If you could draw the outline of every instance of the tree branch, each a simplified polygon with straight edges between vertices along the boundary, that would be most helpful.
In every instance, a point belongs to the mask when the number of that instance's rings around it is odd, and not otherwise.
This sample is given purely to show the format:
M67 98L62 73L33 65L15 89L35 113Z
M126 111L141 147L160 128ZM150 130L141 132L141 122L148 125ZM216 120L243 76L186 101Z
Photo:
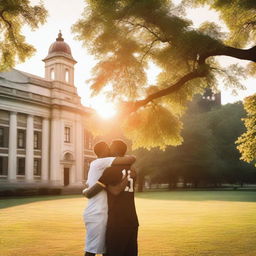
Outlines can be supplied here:
M158 91L148 96L144 99L133 102L123 102L123 112L127 114L137 111L141 107L145 106L148 103L156 99L170 94L174 92L179 90L185 83L193 79L201 77L205 77L206 75L205 71L202 71L197 69L187 74L181 78L174 84L164 89ZM215 56L222 56L220 55L232 57L243 60L248 60L256 62L256 46L249 49L239 49L232 47L226 46L221 47L223 48L216 49L200 56L198 60L199 67L203 65L208 57Z
M142 60L141 58L141 62L142 64L143 60L150 51L152 48L155 42L159 40L158 39L154 39L156 40L153 40L148 48L148 49L143 55Z
M125 21L128 23L133 26L143 28L145 29L150 33L156 38L160 41L164 43L166 42L170 42L168 41L170 40L162 38L155 32L151 29L146 26L146 25L138 23L134 23L129 21Z
M256 46L251 47L253 48L245 49L240 49L228 46L223 46L219 48L208 52L200 56L198 61L199 65L204 63L207 58L213 56L227 56L232 57L243 60L247 60L251 61L256 62Z
M166 88L156 92L146 97L145 99L133 102L124 102L123 104L123 108L124 106L122 113L128 114L136 111L140 108L144 106L148 103L154 100L159 98L170 94L174 92L179 90L185 83L193 79L201 77L203 77L207 74L203 71L196 70L194 71L189 73L184 76L178 81L174 84Z
M9 26L9 29L12 29L12 25L10 21L7 20L4 16L5 9L4 11L3 9L0 13L0 16L5 23Z

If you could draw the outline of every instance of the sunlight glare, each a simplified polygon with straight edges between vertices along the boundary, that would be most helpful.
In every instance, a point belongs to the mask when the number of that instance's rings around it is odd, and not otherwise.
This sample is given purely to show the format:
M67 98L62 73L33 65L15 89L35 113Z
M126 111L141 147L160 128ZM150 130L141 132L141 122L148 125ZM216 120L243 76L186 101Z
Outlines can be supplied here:
M113 117L116 113L117 112L116 108L114 104L110 102L106 102L106 99L103 97L97 97L92 104L92 106L102 118L107 119Z

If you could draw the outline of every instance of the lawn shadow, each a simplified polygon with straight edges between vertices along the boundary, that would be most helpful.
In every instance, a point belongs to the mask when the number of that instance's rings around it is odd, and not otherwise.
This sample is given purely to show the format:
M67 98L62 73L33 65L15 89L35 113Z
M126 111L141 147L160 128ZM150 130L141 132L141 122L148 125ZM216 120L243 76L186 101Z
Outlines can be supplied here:
M169 200L196 201L221 201L244 202L256 202L256 191L162 191L160 192L148 192L136 193L136 198L155 200Z
M21 197L14 197L16 198L10 197L0 198L0 209L2 209L17 206L25 204L28 204L41 201L57 200L74 198L78 198L85 199L80 195L60 195L56 196L39 196Z

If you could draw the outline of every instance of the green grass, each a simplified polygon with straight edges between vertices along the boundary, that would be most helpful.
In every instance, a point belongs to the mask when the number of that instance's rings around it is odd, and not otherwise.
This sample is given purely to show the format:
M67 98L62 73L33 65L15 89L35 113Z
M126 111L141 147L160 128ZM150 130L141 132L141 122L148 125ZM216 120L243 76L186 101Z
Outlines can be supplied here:
M228 256L256 256L256 192L226 191L197 191L192 192L159 192L138 194L136 198L137 211L140 219L139 240L139 256L145 256ZM6 199L0 200L0 243L0 256L71 256L83 255L84 238L85 234L82 213L87 201L79 196L56 196L54 197L40 197L17 199Z

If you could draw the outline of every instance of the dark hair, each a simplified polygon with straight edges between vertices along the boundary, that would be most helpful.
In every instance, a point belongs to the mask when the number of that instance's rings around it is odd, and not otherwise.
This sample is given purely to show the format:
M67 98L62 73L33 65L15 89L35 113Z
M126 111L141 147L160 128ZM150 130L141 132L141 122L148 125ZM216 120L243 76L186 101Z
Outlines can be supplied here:
M110 146L110 151L113 156L122 156L120 157L124 156L127 150L127 146L125 142L121 140L116 140L112 141L112 142Z
M97 157L101 158L99 157L106 157L110 155L110 152L109 147L106 142L102 141L99 142L94 145L94 152L97 156Z

